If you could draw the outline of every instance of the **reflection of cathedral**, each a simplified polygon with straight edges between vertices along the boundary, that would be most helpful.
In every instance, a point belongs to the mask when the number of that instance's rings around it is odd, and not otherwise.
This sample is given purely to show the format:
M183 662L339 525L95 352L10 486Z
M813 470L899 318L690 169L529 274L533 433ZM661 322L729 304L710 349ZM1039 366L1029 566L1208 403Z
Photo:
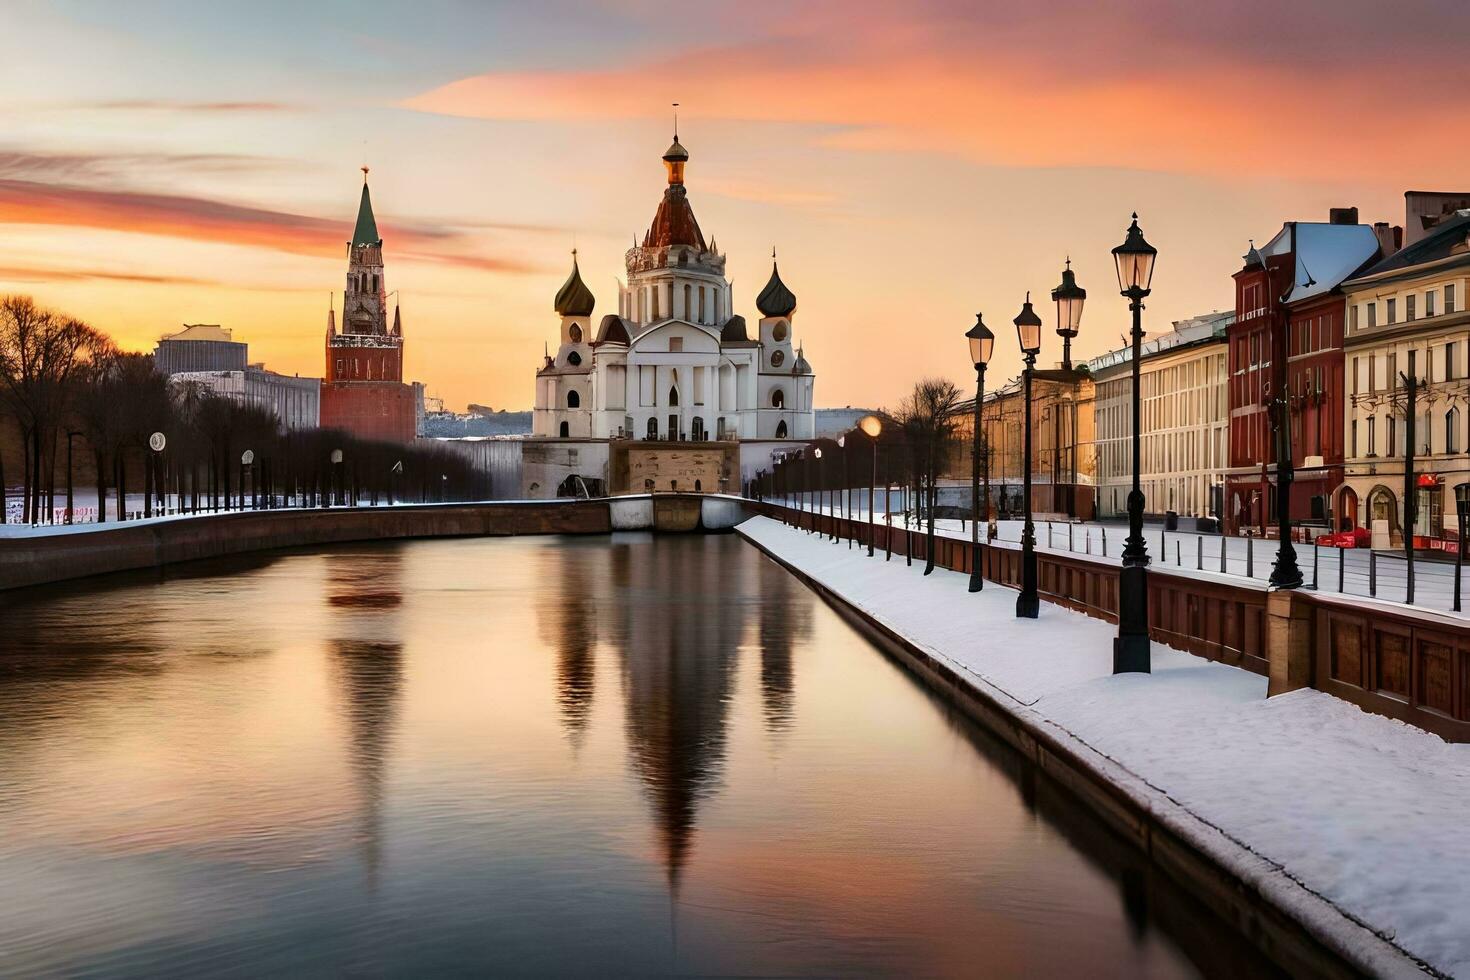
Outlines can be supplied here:
M630 766L643 785L654 814L662 857L672 884L676 885L692 846L699 804L717 790L725 761L727 727L742 646L759 645L762 713L768 731L777 735L790 723L793 689L792 647L809 631L810 599L791 587L789 575L772 564L739 561L740 541L731 535L675 538L616 538L609 549L558 548L569 603L544 605L540 614L556 633L550 644L557 652L557 698L567 736L576 743L585 727L593 693L592 647L598 639L612 647L620 663ZM588 564L606 560L611 568Z
M619 288L618 312L606 314L593 329L594 296L583 281L574 256L572 272L554 300L560 323L559 349L538 369L533 429L534 436L668 440L807 439L814 437L813 371L791 335L796 299L775 268L755 303L762 316L752 339L744 318L732 309L732 286L724 276L726 258L700 229L687 196L683 175L689 155L676 136L664 157L669 182L647 233L626 254L627 283Z

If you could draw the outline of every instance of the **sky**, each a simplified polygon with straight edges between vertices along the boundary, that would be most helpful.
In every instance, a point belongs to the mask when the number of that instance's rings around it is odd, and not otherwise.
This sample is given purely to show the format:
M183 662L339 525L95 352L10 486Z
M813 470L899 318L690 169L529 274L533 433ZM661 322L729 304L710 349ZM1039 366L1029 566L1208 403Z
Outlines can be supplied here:
M814 0L523 2L101 2L0 0L9 45L0 76L0 293L27 292L143 351L184 323L219 323L250 344L251 359L288 374L320 375L328 302L340 308L346 245L366 164L392 289L402 306L407 374L450 407L530 408L542 346L557 339L552 297L568 273L573 247L601 313L613 312L626 249L649 225L665 182L661 161L678 101L690 199L702 227L727 255L737 308L751 320L776 247L784 280L800 299L793 328L815 370L818 406L894 406L917 378L936 375L973 385L963 334L980 310L999 337L990 377L999 383L1020 367L1012 323L1028 290L1050 329L1056 316L1048 297L1068 256L1089 298L1074 352L1084 358L1117 347L1129 321L1109 257L1134 212L1159 254L1145 328L1233 306L1232 278L1250 239L1267 240L1285 220L1325 220L1329 206L1358 206L1362 220L1402 223L1405 189L1469 191L1462 41L1470 29L1470 5L1457 0L1238 0L1220 3L943 0ZM1040 362L1059 359L1060 341L1048 331Z

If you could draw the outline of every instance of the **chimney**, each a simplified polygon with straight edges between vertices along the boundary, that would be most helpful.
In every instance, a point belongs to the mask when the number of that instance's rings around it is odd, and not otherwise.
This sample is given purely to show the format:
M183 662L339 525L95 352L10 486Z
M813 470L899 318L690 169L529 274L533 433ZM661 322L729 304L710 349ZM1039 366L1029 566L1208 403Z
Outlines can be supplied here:
M1379 222L1373 223L1373 230L1378 242L1381 255L1387 257L1398 251L1402 237L1402 228L1390 226L1388 222Z
M1336 225L1355 225L1359 223L1357 207L1334 207L1329 209L1329 223Z

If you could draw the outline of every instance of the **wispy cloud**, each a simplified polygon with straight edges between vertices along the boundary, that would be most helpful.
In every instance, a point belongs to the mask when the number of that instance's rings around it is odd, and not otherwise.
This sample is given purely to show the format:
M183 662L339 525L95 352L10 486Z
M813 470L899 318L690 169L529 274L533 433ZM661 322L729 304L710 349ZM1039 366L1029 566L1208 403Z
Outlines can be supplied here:
M105 281L138 284L161 285L191 285L214 286L222 284L217 280L213 279L173 275L160 275L92 269L78 269L58 267L16 266L0 265L0 282L39 283Z
M159 99L126 99L69 103L64 108L87 110L163 112L212 114L249 113L279 113L304 111L303 106L282 102L262 101L178 101Z
M0 154L0 223L92 228L256 247L309 256L337 256L350 232L350 222L252 206L205 197L109 187L86 186L73 182L96 173L110 173L119 164L115 158L13 154ZM485 254L480 245L453 226L383 220L384 233L402 258L484 271L519 273L541 271L519 256ZM65 182L3 176L14 172L63 175L72 179Z

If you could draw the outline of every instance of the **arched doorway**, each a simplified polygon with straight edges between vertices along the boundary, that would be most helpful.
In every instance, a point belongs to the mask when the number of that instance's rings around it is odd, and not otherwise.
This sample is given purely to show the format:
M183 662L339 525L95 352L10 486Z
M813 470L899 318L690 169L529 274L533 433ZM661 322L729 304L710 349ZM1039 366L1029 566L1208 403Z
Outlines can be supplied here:
M561 438L569 438L569 422L563 420L560 424L559 434Z
M785 420L781 420L776 428L775 437L783 439L787 437L788 433L788 428Z
M1337 530L1350 530L1359 526L1359 499L1355 490L1349 486L1343 486L1339 492L1336 512L1339 516L1338 526Z
M1368 518L1370 530L1380 521L1386 521L1391 545L1396 546L1402 544L1402 533L1400 519L1399 503L1393 491L1386 486L1378 485L1371 490L1367 499Z

